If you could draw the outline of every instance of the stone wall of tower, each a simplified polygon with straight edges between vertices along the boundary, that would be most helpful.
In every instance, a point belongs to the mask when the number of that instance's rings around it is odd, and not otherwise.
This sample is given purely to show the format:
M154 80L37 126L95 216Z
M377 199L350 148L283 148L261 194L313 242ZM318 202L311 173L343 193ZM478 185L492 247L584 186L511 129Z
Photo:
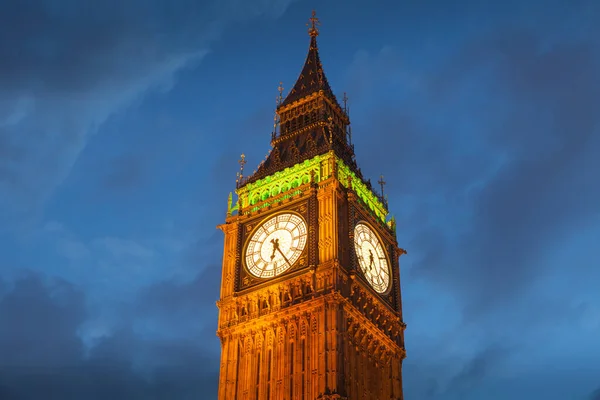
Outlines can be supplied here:
M343 269L308 272L291 280L288 286L266 287L261 289L266 294L271 293L272 298L284 298L280 304L273 300L269 308L260 308L261 293L252 293L220 302L219 306L230 319L223 322L219 330L222 347L222 358L219 391L219 399L248 399L252 400L275 399L398 399L402 399L401 364L404 354L401 340L402 324L393 312L377 306L367 291L358 284ZM299 287L287 300L288 287ZM253 311L241 316L243 308Z
M403 351L398 351L397 347L383 340L380 332L369 328L366 320L354 317L349 318L348 327L344 336L344 353L346 360L346 372L344 378L344 392L348 399L356 400L395 399L403 399L402 390L401 374L402 360L404 356Z
M319 183L319 188L317 193L318 205L318 239L319 263L322 264L330 262L334 260L339 260L339 242L341 238L339 230L338 218L339 210L339 198L341 195L341 186L335 177L335 159L330 159L323 162L321 166L322 176L326 176L329 178Z
M241 250L239 244L239 222L234 218L230 218L230 222L218 226L225 234L222 267L222 273L220 298L225 299L232 295L235 289L235 280L237 264Z
M332 399L343 400L402 399L401 367L404 356L403 329L399 297L377 295L360 276L360 271L353 269L353 227L356 221L368 219L390 247L395 243L395 235L366 211L358 211L363 206L353 191L340 183L335 163L325 160L320 167L321 180L299 187L301 195L260 212L266 218L273 212L296 209L302 205L309 211L302 216L307 220L309 235L308 264L270 281L259 281L245 287L239 276L244 236L261 219L252 213L229 217L221 228L225 234L221 296L219 303L219 331L222 352L219 383L219 400ZM390 254L394 277L397 273L397 255ZM399 283L396 279L393 283L399 293Z
M271 314L261 320L252 320L221 331L222 338L222 358L219 399L247 399L251 400L268 399L315 399L327 392L343 391L343 380L339 377L340 349L338 342L341 336L340 323L340 300L328 295L307 300Z

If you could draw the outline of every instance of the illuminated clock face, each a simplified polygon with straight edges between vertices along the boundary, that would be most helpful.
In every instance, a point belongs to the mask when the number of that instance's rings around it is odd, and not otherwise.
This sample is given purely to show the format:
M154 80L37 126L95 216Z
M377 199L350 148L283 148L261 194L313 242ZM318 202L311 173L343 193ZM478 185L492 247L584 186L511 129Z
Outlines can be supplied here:
M290 268L297 261L305 247L307 239L307 226L303 219L297 215L289 213L284 213L271 217L259 226L248 241L245 254L246 265L250 273L259 278L268 278L278 276Z
M385 252L380 240L369 226L363 223L358 223L354 230L354 241L356 254L358 262L363 274L374 290L380 293L384 293L388 290L390 282L390 273L389 266Z

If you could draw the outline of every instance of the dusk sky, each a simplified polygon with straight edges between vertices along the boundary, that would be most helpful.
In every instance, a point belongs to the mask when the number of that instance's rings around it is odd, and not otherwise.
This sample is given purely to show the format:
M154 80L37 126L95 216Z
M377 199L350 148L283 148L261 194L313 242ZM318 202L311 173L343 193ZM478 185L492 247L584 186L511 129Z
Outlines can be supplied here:
M600 35L600 2L596 0L457 0L337 1L215 0L1 0L0 5L0 400L77 399L216 399L220 350L216 330L223 234L215 226L224 222L228 193L234 190L239 155L245 152L250 173L268 153L278 83L283 82L285 95L299 75L309 44L306 24L314 7L321 22L319 46L325 73L339 100L348 92L357 162L367 178L385 177L390 211L398 219L398 243L409 252L400 259L407 355L403 371L406 400L600 400Z

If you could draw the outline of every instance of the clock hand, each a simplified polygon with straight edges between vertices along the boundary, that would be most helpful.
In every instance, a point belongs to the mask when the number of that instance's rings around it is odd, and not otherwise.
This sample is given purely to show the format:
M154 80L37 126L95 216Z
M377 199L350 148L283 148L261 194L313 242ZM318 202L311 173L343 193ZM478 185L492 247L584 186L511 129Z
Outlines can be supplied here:
M273 246L273 251L271 257L270 255L271 262L275 256L275 252L279 249L279 242L278 238L274 238L276 239L271 239L271 241L270 241Z
M287 258L280 249L278 246L277 249L280 253L284 259L288 264L291 268L291 264Z

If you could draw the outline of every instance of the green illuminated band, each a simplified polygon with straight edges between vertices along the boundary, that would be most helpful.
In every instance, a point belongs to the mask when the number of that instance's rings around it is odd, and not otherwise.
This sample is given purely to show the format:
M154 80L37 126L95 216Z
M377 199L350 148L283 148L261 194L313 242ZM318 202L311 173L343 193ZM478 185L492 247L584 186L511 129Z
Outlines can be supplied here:
M339 158L332 151L312 158L303 162L246 185L236 191L238 199L235 205L231 207L231 199L228 203L228 215L241 209L245 212L253 212L274 205L303 192L300 187L311 182L318 183L330 178L337 171L337 179L347 189L349 184L357 196L379 220L385 223L388 211L379 199L355 173ZM337 168L331 168L334 163Z

